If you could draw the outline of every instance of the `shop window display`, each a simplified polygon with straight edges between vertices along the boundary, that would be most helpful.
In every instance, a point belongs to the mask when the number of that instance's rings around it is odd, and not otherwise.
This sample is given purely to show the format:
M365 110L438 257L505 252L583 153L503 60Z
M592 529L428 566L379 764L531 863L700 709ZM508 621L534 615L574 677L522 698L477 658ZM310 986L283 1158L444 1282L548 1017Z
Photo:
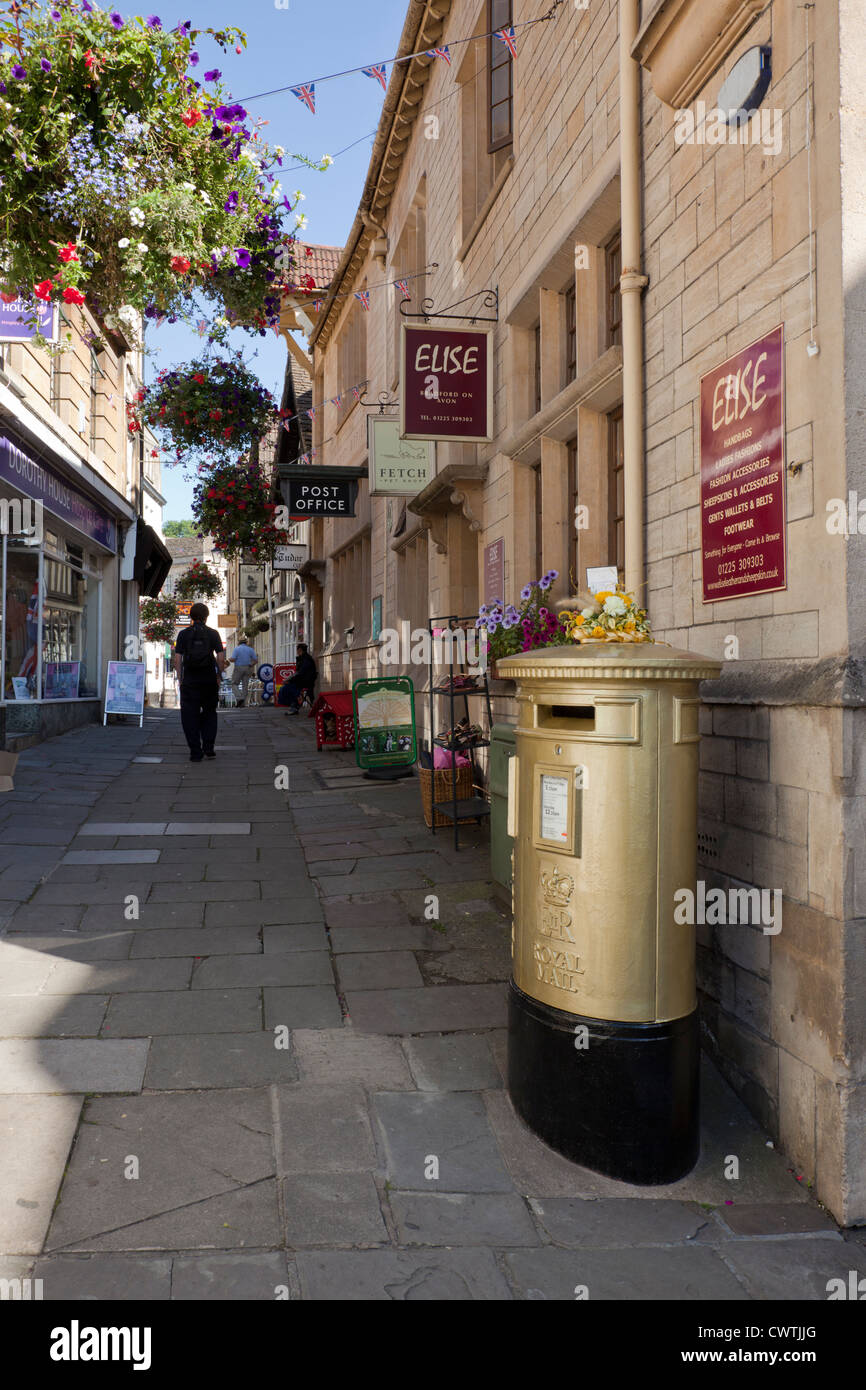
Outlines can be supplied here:
M40 557L38 551L9 538L6 547L5 619L3 629L4 674L3 691L6 702L16 701L97 698L99 693L99 578L83 568L94 563L93 555L49 533L45 538L53 547L42 554L42 653L41 690L39 684L38 635L40 611Z

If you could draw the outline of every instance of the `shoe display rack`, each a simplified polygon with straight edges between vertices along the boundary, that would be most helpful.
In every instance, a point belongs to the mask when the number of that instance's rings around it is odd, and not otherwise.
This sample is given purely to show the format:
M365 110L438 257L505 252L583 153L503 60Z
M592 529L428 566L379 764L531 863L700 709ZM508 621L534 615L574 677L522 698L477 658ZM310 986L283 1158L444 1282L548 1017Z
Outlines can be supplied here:
M492 715L487 675L471 676L467 673L465 660L455 664L455 641L447 642L447 659L437 664L435 656L434 633L475 630L476 617L450 616L430 618L428 625L430 640L429 686L430 716L430 737L428 749L433 776L432 833L436 831L436 813L453 824L455 849L459 850L460 823L479 820L490 815L490 804L483 795L476 794L464 799L458 799L457 756L462 755L469 758L473 788L478 784L478 771L475 754L477 749L489 746ZM437 801L434 756L435 746L445 748L451 755L451 798ZM448 710L448 729L443 735L434 731L441 726L441 711ZM477 720L486 718L486 727L472 720Z

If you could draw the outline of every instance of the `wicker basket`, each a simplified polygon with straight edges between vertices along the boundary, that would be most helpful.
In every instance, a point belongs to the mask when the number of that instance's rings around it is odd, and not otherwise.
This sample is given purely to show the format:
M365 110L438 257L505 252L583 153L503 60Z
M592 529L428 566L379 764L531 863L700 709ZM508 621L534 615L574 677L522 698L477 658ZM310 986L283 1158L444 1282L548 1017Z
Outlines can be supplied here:
M440 802L453 799L452 768L447 768L434 770L418 767L425 824L430 829L433 825L433 800ZM456 767L457 801L470 799L473 795L473 770L470 764ZM450 827L454 823L438 810L435 813L435 827Z

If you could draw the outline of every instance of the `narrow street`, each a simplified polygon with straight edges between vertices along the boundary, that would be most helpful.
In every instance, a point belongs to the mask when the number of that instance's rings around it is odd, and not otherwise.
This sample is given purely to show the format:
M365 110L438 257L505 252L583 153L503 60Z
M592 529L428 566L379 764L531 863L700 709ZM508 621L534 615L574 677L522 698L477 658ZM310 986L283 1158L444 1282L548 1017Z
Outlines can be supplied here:
M22 754L11 793L0 795L0 1018L0 1276L41 1278L46 1299L572 1299L582 1285L593 1299L826 1299L829 1278L846 1278L863 1252L863 1232L842 1234L715 1072L704 1064L702 1159L688 1179L666 1188L631 1188L570 1164L532 1137L512 1111L505 1090L505 984L510 968L510 920L491 898L486 830L465 832L466 848L455 854L449 832L424 829L417 779L384 785L363 780L351 752L316 752L313 722L264 708L221 712L217 760L191 766L176 711L147 712L144 722L74 731ZM289 769L289 791L275 789L280 767Z

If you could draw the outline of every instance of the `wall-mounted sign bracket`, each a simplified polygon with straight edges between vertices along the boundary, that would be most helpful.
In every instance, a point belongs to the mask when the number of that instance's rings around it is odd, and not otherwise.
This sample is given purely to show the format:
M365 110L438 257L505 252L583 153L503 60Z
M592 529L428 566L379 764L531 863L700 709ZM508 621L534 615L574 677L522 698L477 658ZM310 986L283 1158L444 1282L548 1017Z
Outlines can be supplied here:
M427 298L422 301L421 312L407 312L404 306L412 301L404 299L399 306L402 317L409 319L423 319L426 324L432 319L449 319L475 324L481 322L499 322L499 304L498 287L480 291L444 309L436 309L434 299ZM479 309L492 309L494 314L485 314L478 312L471 314L450 312L480 299Z

